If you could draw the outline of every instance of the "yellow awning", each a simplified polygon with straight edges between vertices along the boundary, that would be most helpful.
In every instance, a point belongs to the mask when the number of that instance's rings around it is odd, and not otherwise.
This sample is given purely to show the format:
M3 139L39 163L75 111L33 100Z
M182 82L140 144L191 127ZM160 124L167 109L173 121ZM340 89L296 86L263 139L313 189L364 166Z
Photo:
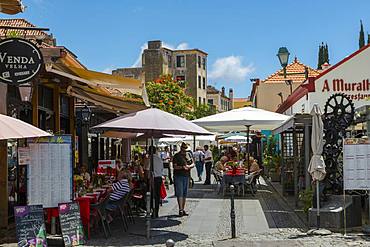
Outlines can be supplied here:
M143 101L146 106L149 106L149 102L145 87L145 84L140 81L135 79L116 76L111 75L103 73L80 68L65 66L61 69L54 65L52 66L46 66L46 71L53 73L66 77L80 83L87 85L97 93L104 95L109 95L118 99L123 98L124 93L130 93L141 96ZM81 90L90 90L86 87ZM65 72L66 70L71 72L69 73Z
M24 11L24 7L21 2L21 0L0 0L0 12L7 14L8 14L12 15L17 14Z
M117 97L107 94L96 88L89 86L89 88L82 87L78 85L74 85L67 88L67 94L77 98L84 101L87 101L97 106L99 106L107 110L117 113L128 113L135 112L141 110L146 109L146 107L140 99L136 101L132 99L132 100L125 99L121 97Z

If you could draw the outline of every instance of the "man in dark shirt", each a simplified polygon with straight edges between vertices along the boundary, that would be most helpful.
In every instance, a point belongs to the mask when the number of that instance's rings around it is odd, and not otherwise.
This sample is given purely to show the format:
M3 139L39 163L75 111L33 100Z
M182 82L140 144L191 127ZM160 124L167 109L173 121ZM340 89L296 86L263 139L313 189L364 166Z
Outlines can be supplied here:
M179 209L179 216L188 216L187 212L184 210L186 201L187 194L189 183L190 171L194 166L194 162L188 162L186 150L187 148L187 143L182 143L180 148L181 148L180 152L176 153L173 158L174 177L175 195L177 198Z

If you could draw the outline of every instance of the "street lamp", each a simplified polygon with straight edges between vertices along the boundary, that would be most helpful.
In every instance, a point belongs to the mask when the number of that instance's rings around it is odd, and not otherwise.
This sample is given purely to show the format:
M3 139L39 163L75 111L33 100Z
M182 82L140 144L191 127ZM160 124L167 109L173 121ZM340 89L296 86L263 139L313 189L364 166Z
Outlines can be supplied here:
M85 105L81 110L81 117L83 122L88 123L90 121L91 117L91 110L85 103Z
M289 56L290 54L287 48L285 47L280 47L278 51L278 54L277 55L279 60L282 67L285 68L287 65L289 60Z

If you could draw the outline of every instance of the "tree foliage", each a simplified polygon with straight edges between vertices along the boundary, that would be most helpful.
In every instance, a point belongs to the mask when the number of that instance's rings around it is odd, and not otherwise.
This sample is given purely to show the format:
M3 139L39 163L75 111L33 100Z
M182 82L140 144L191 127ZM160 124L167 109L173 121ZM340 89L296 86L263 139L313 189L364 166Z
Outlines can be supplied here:
M317 69L321 69L321 66L325 63L329 63L329 58L328 45L326 44L324 45L323 41L319 47L318 60L318 64Z
M360 21L360 25L359 40L359 48L361 49L365 44L364 32L363 27L362 21Z
M175 80L173 80L171 75L163 75L154 81L148 82L146 83L146 87L150 103L156 108L160 109L165 111L188 119L192 117L193 98L186 94L185 89L178 84Z
M149 100L153 107L154 107L190 120L196 119L216 113L214 108L211 107L206 104L201 104L198 106L196 101L191 96L187 95L185 91L186 83L182 82L180 83L173 79L171 75L163 75L157 79L153 81L146 83L146 88L148 95Z

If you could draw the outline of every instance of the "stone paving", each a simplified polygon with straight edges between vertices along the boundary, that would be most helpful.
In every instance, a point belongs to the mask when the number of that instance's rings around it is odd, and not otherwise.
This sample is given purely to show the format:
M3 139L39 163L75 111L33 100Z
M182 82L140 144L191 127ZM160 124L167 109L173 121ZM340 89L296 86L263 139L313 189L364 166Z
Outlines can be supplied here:
M190 191L186 208L190 216L185 217L177 217L178 211L176 199L173 195L173 189L170 188L168 201L160 209L160 218L152 221L152 238L148 240L145 237L145 218L136 217L135 224L130 224L128 232L124 232L120 220L116 218L112 224L112 237L105 239L102 232L92 232L92 238L88 241L87 246L165 246L166 240L172 239L176 242L176 246L215 246L219 247L234 246L265 246L269 247L282 246L286 247L295 246L321 246L325 247L334 246L370 246L370 238L361 234L350 234L345 237L341 234L337 233L327 236L310 236L306 234L307 230L304 224L294 212L271 187L262 180L256 197L249 194L242 197L236 197L235 203L236 213L236 223L237 239L231 239L230 226L230 197L217 194L217 185L204 185L198 182ZM7 244L6 246L17 246L14 244Z
M230 246L282 246L286 247L295 246L370 246L370 238L359 234L352 234L346 237L338 233L327 236L308 236L304 224L274 190L262 180L258 193L255 197L249 194L242 197L235 197L237 239L231 239L230 227L230 200L228 196L223 197L217 194L217 185L208 186L197 183L190 191L186 207L189 213L188 217L177 217L178 212L176 200L173 196L169 197L168 202L164 204L160 211L160 219L152 221L152 237L149 241L144 237L145 229L144 219L137 219L136 225L131 225L128 233L123 233L119 221L113 233L113 237L105 240L102 235L94 237L88 242L88 246L165 246L166 239L172 239L176 242L176 246L215 246L219 247ZM168 195L172 195L171 189Z

